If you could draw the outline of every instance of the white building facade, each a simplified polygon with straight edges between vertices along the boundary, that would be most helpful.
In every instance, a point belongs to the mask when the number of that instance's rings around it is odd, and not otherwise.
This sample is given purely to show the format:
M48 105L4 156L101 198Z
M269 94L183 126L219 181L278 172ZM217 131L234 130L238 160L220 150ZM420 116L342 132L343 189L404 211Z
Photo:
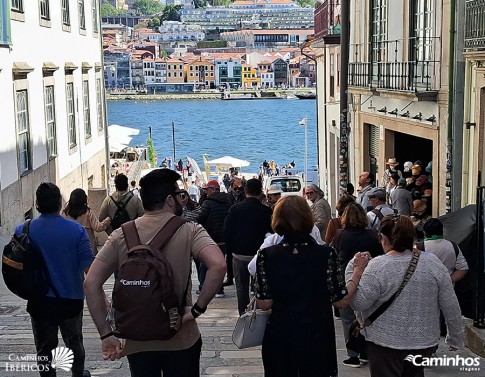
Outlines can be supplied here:
M26 218L31 218L37 214L35 208L35 192L39 184L44 181L54 182L60 187L64 200L68 200L71 190L82 187L87 193L89 188L105 188L107 173L106 133L104 83L98 1L71 0L53 1L45 0L33 2L25 0L12 1L9 9L3 1L0 10L0 24L4 25L0 32L0 87L4 95L0 104L0 111L2 115L2 140L0 146L0 231L4 234L11 233L15 226Z

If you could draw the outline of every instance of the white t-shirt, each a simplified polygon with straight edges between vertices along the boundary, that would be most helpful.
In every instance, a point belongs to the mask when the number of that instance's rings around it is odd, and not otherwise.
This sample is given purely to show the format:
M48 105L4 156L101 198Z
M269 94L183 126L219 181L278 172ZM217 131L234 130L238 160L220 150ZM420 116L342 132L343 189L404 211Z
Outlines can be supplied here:
M451 275L455 270L469 270L469 267L460 249L457 257L452 243L448 240L441 238L443 239L429 240L424 241L424 247L425 251L435 254L442 262L445 265Z

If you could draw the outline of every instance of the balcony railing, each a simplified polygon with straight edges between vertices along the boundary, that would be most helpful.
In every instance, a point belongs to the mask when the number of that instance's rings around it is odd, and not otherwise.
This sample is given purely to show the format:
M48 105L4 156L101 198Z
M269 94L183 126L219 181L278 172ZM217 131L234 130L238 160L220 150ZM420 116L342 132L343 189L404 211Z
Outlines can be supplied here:
M465 7L465 49L485 49L485 0L467 0Z
M325 0L319 6L316 10L314 14L314 22L315 38L323 38L331 36L340 36L341 27L340 20L340 0Z
M439 38L429 37L425 40L416 38L388 41L365 45L351 45L351 50L349 68L349 86L364 87L370 89L410 92L422 92L435 91L439 89L439 74L440 64L436 57L435 51L439 51L440 45Z

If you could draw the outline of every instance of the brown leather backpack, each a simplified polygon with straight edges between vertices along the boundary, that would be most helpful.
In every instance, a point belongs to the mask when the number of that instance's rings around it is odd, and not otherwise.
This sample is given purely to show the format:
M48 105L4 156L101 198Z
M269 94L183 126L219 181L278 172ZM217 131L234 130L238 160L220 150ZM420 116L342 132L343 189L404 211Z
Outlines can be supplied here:
M113 290L112 299L113 303L115 328L113 331L114 335L120 338L140 341L157 340L166 340L174 336L181 327L182 307L175 292L173 271L163 252L164 247L176 232L186 221L178 216L173 216L148 244L141 243L134 221L123 224L122 228L127 246L129 250L124 261L120 266ZM183 298L185 300L190 280L190 272Z

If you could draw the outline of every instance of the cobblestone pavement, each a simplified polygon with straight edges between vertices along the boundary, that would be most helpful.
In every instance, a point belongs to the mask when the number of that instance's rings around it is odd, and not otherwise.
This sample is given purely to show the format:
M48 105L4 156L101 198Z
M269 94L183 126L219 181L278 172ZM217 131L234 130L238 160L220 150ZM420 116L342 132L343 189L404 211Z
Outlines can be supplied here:
M228 377L263 377L263 370L259 347L246 350L238 350L231 341L231 336L237 317L237 309L235 287L226 287L226 297L213 300L206 313L197 320L202 334L203 344L201 362L201 376ZM5 287L2 279L0 279L0 353L0 377L29 376L38 376L38 373L23 371L6 371L6 364L12 355L19 356L35 353L30 321L29 317L25 310L25 302L12 294ZM86 368L91 371L92 376L128 377L130 375L126 358L114 362L102 360L100 350L100 342L98 334L86 308L84 314L84 342L86 350ZM351 368L341 365L341 361L346 357L342 332L340 321L335 320L336 327L339 365L339 377L359 377L369 376L369 370L367 366L360 368ZM481 371L461 371L456 367L432 367L426 369L426 376L430 377L439 376L485 376L485 360L481 359ZM437 356L445 354L449 356L459 355L464 357L475 356L468 349L454 353L446 352L447 348L442 343ZM105 287L107 292L111 292L113 281L109 280ZM70 376L69 372L59 371L58 376Z

